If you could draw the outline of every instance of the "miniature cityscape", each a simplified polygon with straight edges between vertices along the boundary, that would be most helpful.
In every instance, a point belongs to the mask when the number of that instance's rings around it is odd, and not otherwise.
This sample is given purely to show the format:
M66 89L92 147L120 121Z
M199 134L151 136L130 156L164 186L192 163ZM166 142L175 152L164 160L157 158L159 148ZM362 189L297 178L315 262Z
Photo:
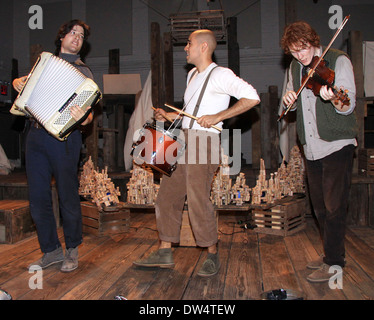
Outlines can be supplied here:
M148 168L144 168L133 163L133 169L129 172L133 174L127 184L127 202L134 204L154 204L155 200L156 200L159 188L159 185L154 183L154 176L152 170Z
M222 163L217 171L212 183L211 194L210 199L213 204L219 207L230 205L235 205L239 206L248 203L255 205L266 203L271 203L286 196L291 196L295 193L305 193L305 188L304 179L305 171L301 154L298 147L296 146L291 150L289 163L286 165L284 158L278 170L270 175L268 180L264 162L261 158L259 174L254 187L250 188L246 183L245 174L241 172L237 175L233 185L229 173L228 157L223 157ZM107 168L100 173L95 170L91 158L84 165L80 181L79 194L91 200L99 207L107 207L115 205L119 203L118 197L120 194L119 188L114 186L107 174ZM154 176L151 169L141 167L134 163L131 173L131 177L127 185L127 203L141 205L153 205L156 200L160 185L154 182Z
M254 187L250 188L246 183L245 173L240 172L237 176L233 185L229 173L228 157L223 157L222 162L213 180L210 199L215 206L235 205L239 206L247 202L254 204L271 203L286 196L291 196L295 193L305 193L304 177L305 171L301 154L298 147L296 146L291 150L289 163L286 165L284 158L277 172L271 173L268 180L264 162L261 158L259 174ZM131 177L127 187L127 202L134 204L154 204L159 190L159 185L154 183L153 172L149 169L145 169L134 164Z
M270 178L266 181L266 171L263 159L261 159L259 175L255 186L252 190L252 197L251 202L252 204L271 203L286 196L291 196L295 193L305 193L305 182L304 184L305 170L301 154L298 147L294 146L291 151L289 163L286 165L284 158L277 172L270 174Z
M108 209L111 207L116 207L119 202L120 191L118 187L116 188L114 184L108 176L107 167L100 172L94 169L94 165L90 156L88 161L84 164L83 169L80 180L79 193L81 196L91 201L96 204L99 209Z

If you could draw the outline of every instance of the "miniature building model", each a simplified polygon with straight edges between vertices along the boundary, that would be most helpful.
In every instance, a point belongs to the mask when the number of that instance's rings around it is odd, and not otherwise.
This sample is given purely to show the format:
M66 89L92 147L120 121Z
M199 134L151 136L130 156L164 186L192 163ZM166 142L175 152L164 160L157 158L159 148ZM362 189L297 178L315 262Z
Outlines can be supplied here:
M256 184L254 188L252 188L252 199L251 203L254 204L259 204L263 202L268 202L270 193L269 190L269 184L267 180L266 179L266 171L264 161L262 158L260 161L260 169L258 179L256 180Z
M211 201L214 205L221 206L230 204L231 200L231 185L232 181L229 175L228 156L223 155L222 162L217 171L215 175L212 183L211 192L211 198L210 196Z
M83 167L83 171L80 179L79 194L87 199L89 199L94 203L100 208L114 206L116 206L119 202L118 196L120 196L120 192L118 187L116 188L112 181L108 176L107 167L100 172L96 171L93 164L91 157L90 157Z
M250 199L250 188L246 185L246 181L244 173L240 173L236 178L236 181L234 185L232 185L232 179L230 179L229 172L228 157L223 154L222 163L217 171L212 183L211 194L211 200L214 205L221 206L228 205L234 203L237 205L241 205L245 202L248 202Z
M233 202L237 205L241 205L245 202L249 202L250 200L250 189L246 183L245 174L243 173L238 173L240 174L236 177L236 181L231 190L232 192L232 202Z
M286 196L291 196L295 193L305 193L305 186L304 182L305 170L302 157L298 147L294 146L291 151L290 156L290 160L287 167L284 158L277 172L270 174L269 180L266 180L266 171L263 159L261 159L259 176L256 182L256 186L252 190L252 204L271 203Z
M160 186L154 183L154 176L152 170L144 168L139 166L134 163L133 165L133 169L131 170L132 176L127 184L127 202L134 204L154 204L158 193L159 187Z

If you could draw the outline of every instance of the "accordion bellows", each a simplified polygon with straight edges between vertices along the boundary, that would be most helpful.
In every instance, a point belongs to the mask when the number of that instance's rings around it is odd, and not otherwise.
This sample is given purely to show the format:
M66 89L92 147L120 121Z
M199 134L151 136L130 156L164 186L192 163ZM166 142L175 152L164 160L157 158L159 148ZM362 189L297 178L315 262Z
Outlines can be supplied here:
M84 75L76 68L68 62L48 52L43 52L38 59L30 73L23 89L19 94L14 103L10 111L14 115L26 115L32 117L45 128L48 132L59 140L64 141L75 128L79 124L70 116L70 107L77 105L86 112L88 106L93 106L101 99L101 93L96 83ZM85 117L80 121L84 121Z

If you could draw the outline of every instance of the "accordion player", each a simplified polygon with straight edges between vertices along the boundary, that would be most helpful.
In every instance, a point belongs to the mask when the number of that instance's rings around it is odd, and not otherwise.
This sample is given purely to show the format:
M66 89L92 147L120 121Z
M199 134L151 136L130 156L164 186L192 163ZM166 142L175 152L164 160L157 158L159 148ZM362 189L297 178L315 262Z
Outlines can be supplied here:
M70 133L86 119L90 112L87 107L95 105L101 98L101 93L96 83L84 75L72 65L68 62L48 52L42 52L28 76L24 86L14 102L10 112L15 115L20 115L32 117L41 125L53 136L61 141L66 140ZM75 121L70 114L70 107L77 105L86 113L79 121Z

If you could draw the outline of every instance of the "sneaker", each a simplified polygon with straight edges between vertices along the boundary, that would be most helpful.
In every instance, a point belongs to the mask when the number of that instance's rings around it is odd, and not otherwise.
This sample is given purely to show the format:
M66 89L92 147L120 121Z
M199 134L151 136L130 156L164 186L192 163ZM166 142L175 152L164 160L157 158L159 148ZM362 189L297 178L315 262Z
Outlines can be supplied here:
M201 268L198 272L197 275L204 277L207 277L212 276L218 273L220 267L220 263L218 253L216 254L208 253L208 255Z
M62 262L64 259L63 251L62 247L60 247L51 252L45 253L40 259L33 263L28 266L29 269L34 266L38 266L42 269L44 269L54 264Z
M65 250L65 256L61 270L63 272L70 272L78 268L78 247L74 247L76 248L70 248Z
M163 248L165 249L160 249L151 253L147 258L133 262L134 266L147 267L152 267L169 268L173 268L175 265L173 259L172 252L171 248Z
M324 263L323 261L324 255L321 255L318 259L311 261L307 264L307 268L309 269L316 270L320 268L321 268Z
M307 277L307 279L309 282L316 283L327 282L332 276L332 275L329 271L330 266L324 263L323 264L320 268L316 270Z

